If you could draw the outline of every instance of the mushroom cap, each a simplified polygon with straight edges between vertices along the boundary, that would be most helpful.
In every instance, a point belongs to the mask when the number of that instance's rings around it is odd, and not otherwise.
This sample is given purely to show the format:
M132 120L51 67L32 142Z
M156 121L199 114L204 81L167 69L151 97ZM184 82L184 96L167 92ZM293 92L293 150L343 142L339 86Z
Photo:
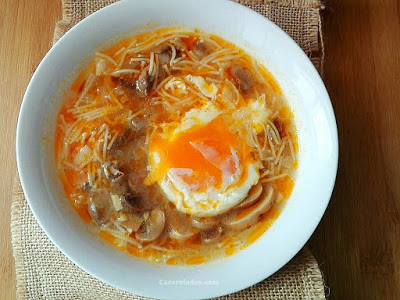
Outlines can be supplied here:
M249 192L247 196L242 202L237 205L237 208L245 208L250 206L256 202L254 201L257 201L261 194L263 190L263 188L261 184L259 182L258 184L252 187Z
M205 230L210 228L214 226L217 222L215 219L211 218L197 218L193 217L192 220L192 225L198 229Z
M274 197L273 198L274 191L272 187L268 186L261 195L258 201L252 205L242 210L238 210L239 213L230 215L223 220L223 224L231 228L236 229L241 229L253 224L257 222L259 215L265 212L272 206ZM245 212L246 213L240 213Z
M149 215L142 224L137 233L136 234L136 238L140 241L145 242L149 242L154 240L158 238L163 231L164 230L165 222L165 215L163 211L159 209L155 208L157 209L152 210Z

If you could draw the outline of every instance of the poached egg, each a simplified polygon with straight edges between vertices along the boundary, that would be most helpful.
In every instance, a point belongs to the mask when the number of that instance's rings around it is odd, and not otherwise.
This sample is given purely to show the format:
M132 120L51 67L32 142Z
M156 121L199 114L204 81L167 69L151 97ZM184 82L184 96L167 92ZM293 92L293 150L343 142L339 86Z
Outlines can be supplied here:
M231 114L227 114L219 110L212 102L208 102L200 109L194 108L186 112L181 121L173 126L169 125L154 132L150 138L149 145L149 173L145 181L146 185L158 183L168 199L173 203L179 211L198 217L205 217L217 215L225 212L239 203L246 197L252 186L258 182L260 163L253 158L251 147L237 134L229 128L236 121L232 119Z

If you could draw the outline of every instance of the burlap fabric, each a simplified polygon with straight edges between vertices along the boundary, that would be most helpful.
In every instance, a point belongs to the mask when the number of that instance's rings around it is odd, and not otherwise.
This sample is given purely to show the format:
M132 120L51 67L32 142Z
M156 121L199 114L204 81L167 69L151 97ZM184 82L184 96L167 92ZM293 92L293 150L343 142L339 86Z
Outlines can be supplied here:
M17 299L146 299L116 289L94 278L80 269L70 261L51 243L34 218L25 199L18 179L15 180L11 216L12 243L15 262L17 293ZM310 58L318 70L322 71L323 55L323 47L321 37L321 28L320 11L323 7L319 0L237 0L241 3L246 5L262 14L274 22L292 36ZM325 299L323 280L316 261L308 249L304 247L298 255L277 273L255 286L219 299ZM54 35L54 42L59 38L70 28L82 19L93 12L115 1L111 0L63 0L63 19L56 24Z

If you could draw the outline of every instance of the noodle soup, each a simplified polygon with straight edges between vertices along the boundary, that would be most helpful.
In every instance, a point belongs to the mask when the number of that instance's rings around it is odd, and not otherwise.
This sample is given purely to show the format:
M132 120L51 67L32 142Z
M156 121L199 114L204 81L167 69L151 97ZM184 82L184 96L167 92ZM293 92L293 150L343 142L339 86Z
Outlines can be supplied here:
M278 216L293 187L294 170L297 166L297 137L292 113L277 83L265 68L238 47L214 35L187 28L168 28L131 37L103 51L97 52L91 62L78 76L67 94L58 116L55 146L56 163L64 190L71 204L84 221L93 223L101 237L119 249L152 262L166 264L199 264L218 258L231 255L249 245L262 235Z

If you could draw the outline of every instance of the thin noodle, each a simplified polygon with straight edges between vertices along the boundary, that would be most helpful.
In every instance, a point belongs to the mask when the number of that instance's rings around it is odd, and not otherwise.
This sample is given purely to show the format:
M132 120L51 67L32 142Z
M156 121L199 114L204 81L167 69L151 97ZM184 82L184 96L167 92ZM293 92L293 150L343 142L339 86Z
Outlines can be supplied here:
M279 159L278 165L277 168L276 173L280 173L281 168L282 164L283 156L281 155Z
M121 234L121 232L115 230L109 229L107 229L107 233L108 232L115 237L117 237L118 238L134 245L140 249L143 247L143 246L134 239L129 236L125 235L126 234Z
M228 56L217 59L211 61L211 63L215 64L219 64L218 63L226 61L231 60L237 59L242 57L244 55L230 55L232 56Z
M100 127L98 132L97 133L99 136L106 128L107 126L104 122Z
M277 164L279 160L279 159L281 156L286 145L286 140L284 140L277 155L277 157L275 161L275 164Z
M206 100L208 101L209 99L203 95L204 94L198 92L194 89L192 87L188 87L188 91L189 91L201 98L201 99Z
M214 52L207 56L202 59L201 62L206 64L210 61L214 59L220 55L222 54L227 55L228 53L231 54L237 54L238 52L237 50L223 49L222 49L215 52Z
M154 79L152 87L153 91L155 87L156 87L158 79L159 71L159 62L158 55L156 55L155 58L155 69L153 77Z
M132 62L140 62L144 61L145 62L149 62L150 60L150 58L144 57L137 57L135 58L130 58L129 60Z
M173 29L161 34L160 36L163 36L173 34L191 33L193 33L196 31L192 28L188 27L180 27L182 28Z
M103 149L103 159L106 160L106 154L108 139L108 135L109 131L108 126L105 130L104 138Z
M195 64L199 64L200 62L200 61L192 51L188 51L187 53L189 58L193 60L193 62L191 63Z
M221 45L220 45L215 41L210 38L203 36L202 39L206 42L213 45L213 46L217 48L217 49L221 47Z
M175 101L178 102L181 100L181 99L171 95L164 90L158 93L160 94L160 95Z
M186 57L178 57L180 58L176 58L173 63L175 65L181 61L186 59L184 58Z
M102 172L101 169L97 169L96 174L97 172L96 185L98 185L98 187L101 183L101 176Z
M116 61L114 59L107 55L100 52L96 52L95 54L97 54L95 55L103 58L109 61L110 62L114 65L118 65Z
M253 59L251 60L253 69L257 76L257 79L263 82L265 81L265 80L259 69L258 63Z
M98 162L102 164L104 162L97 152L97 149L94 149L93 152L95 158Z
M67 140L69 136L74 128L82 119L83 118L78 118L73 124L72 122L72 126L71 124L65 133L65 135L64 135L66 138Z
M133 69L122 69L115 71L109 75L116 76L114 75L124 74L128 74L132 73L139 74L140 72L139 70Z
M288 174L284 173L281 174L273 177L261 179L260 181L261 183L265 183L273 181L277 179L282 178L286 176L288 176Z
M153 71L154 65L154 52L151 52L150 57L150 61L149 65L148 74L151 75Z
M295 154L293 144L291 139L289 136L288 140L290 152L292 160L292 162L294 165L296 161L295 157Z
M169 44L170 48L171 46L172 53L169 65L172 66L176 57L176 49L173 45Z
M115 54L115 56L119 56L125 49L125 47L121 47Z
M170 72L167 66L168 65L164 65L162 66L165 71L166 71L169 76L170 74Z
M206 81L207 81L219 84L223 81L221 80L208 77L205 77Z
M72 164L66 161L63 161L63 164L67 167L74 170L75 171L79 172L80 170L81 169Z
M109 91L109 95L111 100L120 108L121 108L122 110L123 106L118 100L112 91Z
M160 44L164 42L173 38L182 37L189 37L186 35L175 35L173 36L169 36L160 40L152 41L152 42L142 46L134 48L128 50L129 53L133 52L134 53L138 53L147 50L153 46L159 45Z
M133 52L135 52L137 48L139 48L144 45L148 43L153 40L153 39L157 37L157 35L153 33L152 34L147 40L146 40L138 44L137 43L133 49L132 46L133 46L132 44L130 48L129 46L127 50L128 53Z
M81 113L81 111L83 111L87 109L88 110L99 104L96 103L90 103L92 104L83 105L76 107L71 108L66 111L74 114Z
M112 138L109 143L107 147L107 150L110 150L114 142L118 136L119 135L119 131L117 131Z
M113 225L122 233L128 232L124 229L124 228L115 221L111 219L112 220L110 220Z
M62 123L61 125L62 125L61 127L64 132L66 131L66 129L68 126L65 120L65 118L63 114L60 114L60 119Z
M133 39L131 43L128 46L121 57L118 64L118 67L121 67L123 62L124 62L125 58L128 53L128 51L127 50L131 48L133 45L134 44L136 43L136 39Z
M275 137L276 141L274 142L279 143L281 142L281 138L279 132L276 127L271 120L268 119L267 121L271 128L274 134L273 136Z
M234 92L236 96L236 100L234 104L237 105L239 103L240 99L240 94L236 87L235 86L230 80L226 79L225 78L225 82L226 82L230 85Z
M84 132L83 134L82 132L81 139L81 144L84 144L86 140L88 134L86 133L88 132Z
M85 86L79 98L76 102L74 106L77 107L83 99L84 97L91 87L94 81L95 77L96 76L92 73L90 73L87 78L86 83L85 81Z
M158 84L158 85L155 89L156 92L162 87L171 79L174 77L171 76L169 76L167 77Z

